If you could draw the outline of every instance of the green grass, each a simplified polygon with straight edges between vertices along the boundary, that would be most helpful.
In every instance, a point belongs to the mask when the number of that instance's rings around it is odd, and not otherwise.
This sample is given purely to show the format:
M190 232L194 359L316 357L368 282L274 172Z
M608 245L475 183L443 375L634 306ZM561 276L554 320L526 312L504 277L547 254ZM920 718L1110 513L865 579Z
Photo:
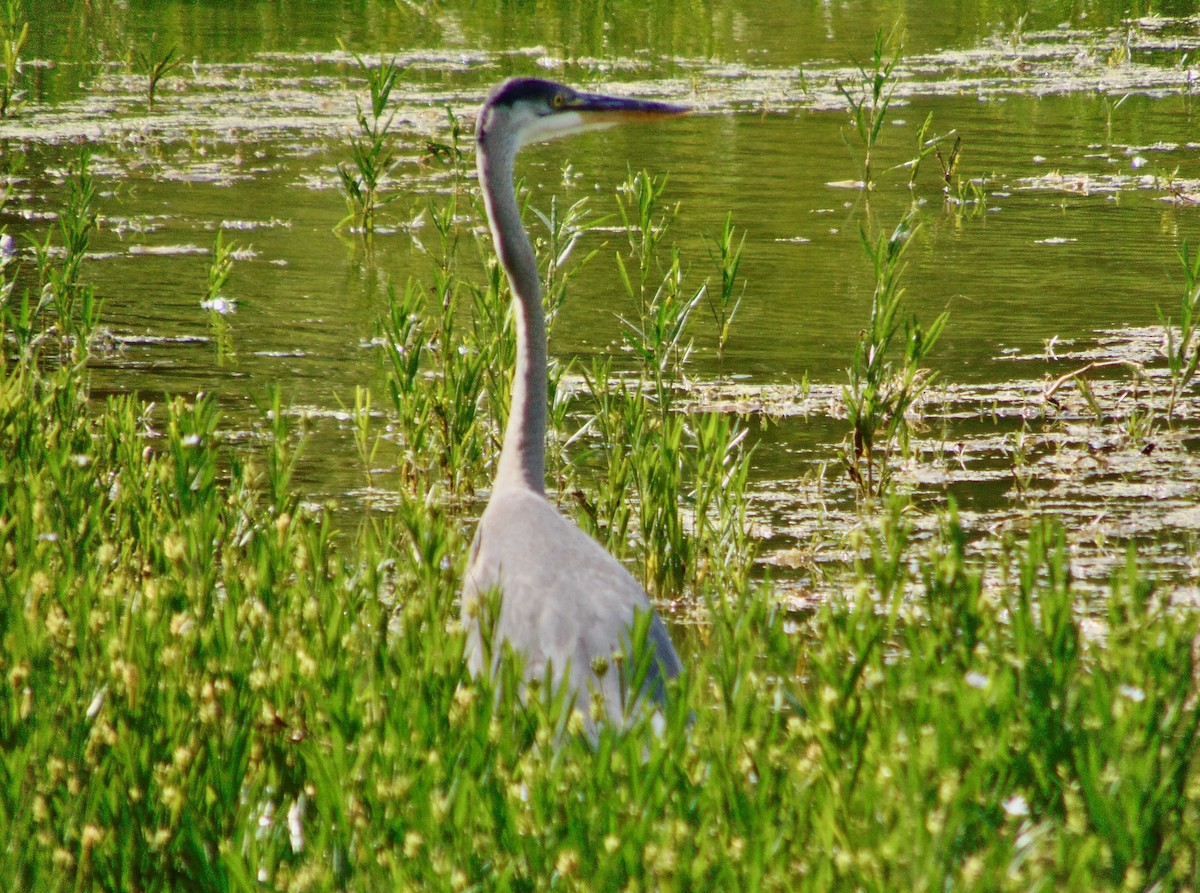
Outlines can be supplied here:
M147 110L153 112L155 105L159 84L182 64L182 60L176 57L177 48L173 47L164 52L159 50L156 41L152 41L150 48L146 52L135 46L132 51L132 67L146 78L147 86Z
M1179 258L1184 274L1184 285L1179 303L1179 320L1177 325L1173 324L1173 320L1159 308L1159 317L1164 329L1164 345L1162 350L1166 357L1171 386L1167 412L1168 423L1172 418L1180 396L1195 376L1200 363L1200 345L1196 345L1197 312L1200 308L1200 251L1194 258L1190 254L1186 240L1179 250Z
M394 510L373 513L354 535L337 535L328 514L304 508L293 475L304 444L278 394L264 412L272 427L265 446L252 453L227 445L214 399L176 400L154 411L129 397L89 400L86 359L98 301L76 273L91 227L87 165L76 175L58 228L37 252L37 301L5 270L0 389L0 876L16 891L649 890L1195 890L1200 791L1193 754L1200 717L1193 649L1200 617L1143 581L1134 555L1106 593L1076 585L1061 529L1040 520L981 560L949 510L933 538L912 541L904 502L891 500L861 526L856 569L844 589L807 616L787 616L770 587L734 581L716 558L696 559L726 532L729 567L746 568L737 515L745 457L731 420L693 414L670 394L687 327L638 325L648 347L624 392L600 369L585 403L558 417L573 422L551 464L567 503L593 506L580 520L608 538L658 592L682 595L702 607L660 736L641 724L587 741L559 692L542 691L518 705L507 686L465 676L457 600L472 510L466 496L488 477L505 378L471 351L503 364L511 343L503 281L490 257L475 280L446 251L434 287L397 288L384 327L394 437L380 445L364 412L357 440L365 460L394 447L405 467ZM660 302L692 299L673 254L660 285L633 248L625 261L642 320L677 319ZM627 467L629 523L617 533L612 477ZM685 561L666 574L645 543L674 543ZM695 507L691 516L656 516L665 497ZM548 301L570 274L554 252ZM560 221L548 228L556 245L572 244ZM648 236L630 214L630 244Z
M864 250L871 263L874 283L867 325L861 333L848 370L848 382L843 388L842 400L851 428L842 447L842 460L860 501L867 504L891 492L896 454L907 456L909 443L908 413L920 396L933 382L936 376L924 366L949 318L944 311L924 330L913 314L904 315L904 289L899 284L905 268L905 254L917 232L916 213L911 210L891 232L872 238L864 228L860 233ZM893 346L903 324L903 338L899 351Z
M236 362L232 329L227 317L236 310L236 302L221 294L232 273L236 253L240 247L235 243L225 241L223 230L218 229L214 245L212 259L208 271L208 282L204 297L200 303L201 308L207 310L210 335L216 350L216 359L219 366Z
M846 104L854 134L858 137L859 162L862 173L863 189L870 190L874 188L873 154L889 111L896 85L893 73L902 56L902 22L898 21L886 37L882 28L876 31L870 63L856 63L858 80L849 85L839 82L837 86ZM843 135L848 148L850 144L849 136Z
M0 63L0 76L4 77L0 85L0 120L9 117L17 113L24 101L24 92L21 88L21 54L29 35L30 27L25 11L23 0L5 0L3 8L0 12L0 47L4 56Z
M366 78L370 97L369 109L365 110L358 98L356 120L358 128L350 142L351 161L337 166L347 212L334 230L351 226L368 240L373 238L378 212L397 197L385 195L385 187L396 164L395 135L393 131L395 112L388 113L388 101L402 69L393 60L383 61L373 67L359 55L351 54Z

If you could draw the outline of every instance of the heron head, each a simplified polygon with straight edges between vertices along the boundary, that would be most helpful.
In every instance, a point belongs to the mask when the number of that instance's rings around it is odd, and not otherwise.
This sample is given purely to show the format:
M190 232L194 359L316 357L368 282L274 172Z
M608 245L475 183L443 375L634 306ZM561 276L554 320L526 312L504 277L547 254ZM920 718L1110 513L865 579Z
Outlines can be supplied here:
M477 131L478 142L509 141L517 148L532 143L609 127L620 123L681 115L690 112L686 107L651 101L622 98L581 92L561 84L536 78L512 78L501 83L492 91L480 112Z

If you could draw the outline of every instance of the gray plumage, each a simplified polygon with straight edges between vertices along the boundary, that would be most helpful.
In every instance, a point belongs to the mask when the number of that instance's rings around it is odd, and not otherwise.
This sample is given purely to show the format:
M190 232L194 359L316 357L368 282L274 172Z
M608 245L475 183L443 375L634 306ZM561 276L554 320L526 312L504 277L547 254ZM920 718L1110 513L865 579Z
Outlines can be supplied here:
M581 93L553 82L521 77L495 87L482 108L477 123L477 168L494 244L513 291L518 351L510 410L492 493L475 535L463 589L463 622L468 634L467 659L472 673L493 672L506 643L523 655L525 679L543 679L549 667L555 686L565 681L590 735L595 733L591 691L602 693L605 719L621 724L630 713L635 699L645 694L661 704L665 697L664 681L681 671L679 658L643 587L612 555L565 517L543 495L547 400L546 338L541 285L535 254L523 226L514 192L513 165L517 151L526 144L630 120L679 115L687 110L676 106ZM632 664L630 633L637 612L650 614L647 645L654 651L643 691L626 693L613 659L616 654L626 655L626 674ZM486 668L479 609L491 592L500 597L491 638L491 666ZM602 664L609 668L599 678L592 669Z

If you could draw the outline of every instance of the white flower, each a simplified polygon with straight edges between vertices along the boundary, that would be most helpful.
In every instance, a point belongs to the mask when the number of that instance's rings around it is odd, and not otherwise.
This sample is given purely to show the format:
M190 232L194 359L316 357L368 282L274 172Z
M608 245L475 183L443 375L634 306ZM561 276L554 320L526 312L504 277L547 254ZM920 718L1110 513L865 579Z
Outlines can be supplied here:
M303 819L306 807L307 795L302 791L297 800L293 802L287 813L287 822L289 834L289 840L293 853L298 853L304 848L304 836Z
M965 682L971 687L982 690L988 687L990 681L988 677L972 670L965 675Z
M222 315L227 315L235 313L237 308L237 304L236 300L219 296L214 297L214 298L203 300L200 305L202 309L209 310Z
M1029 815L1029 807L1025 798L1017 793L1002 803L1002 807L1007 814L1013 816L1025 816Z

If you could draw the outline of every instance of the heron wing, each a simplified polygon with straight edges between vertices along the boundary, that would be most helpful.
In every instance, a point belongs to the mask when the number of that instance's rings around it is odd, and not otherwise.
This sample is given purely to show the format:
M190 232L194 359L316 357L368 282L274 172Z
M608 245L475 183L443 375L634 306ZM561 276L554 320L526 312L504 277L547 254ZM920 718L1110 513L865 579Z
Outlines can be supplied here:
M464 621L469 633L468 658L473 673L484 669L478 621L468 613L470 600L495 590L501 599L493 633L493 667L503 641L524 655L526 678L542 678L549 667L557 684L565 677L580 709L588 716L591 686L603 692L609 717L619 721L626 707L618 673L612 667L614 654L630 652L631 631L637 611L651 614L647 642L654 655L644 689L658 702L665 697L663 680L677 674L682 666L661 620L654 612L644 589L618 560L561 514L542 496L523 489L493 495L477 530L464 588ZM607 660L610 670L598 678L592 670L596 660Z

